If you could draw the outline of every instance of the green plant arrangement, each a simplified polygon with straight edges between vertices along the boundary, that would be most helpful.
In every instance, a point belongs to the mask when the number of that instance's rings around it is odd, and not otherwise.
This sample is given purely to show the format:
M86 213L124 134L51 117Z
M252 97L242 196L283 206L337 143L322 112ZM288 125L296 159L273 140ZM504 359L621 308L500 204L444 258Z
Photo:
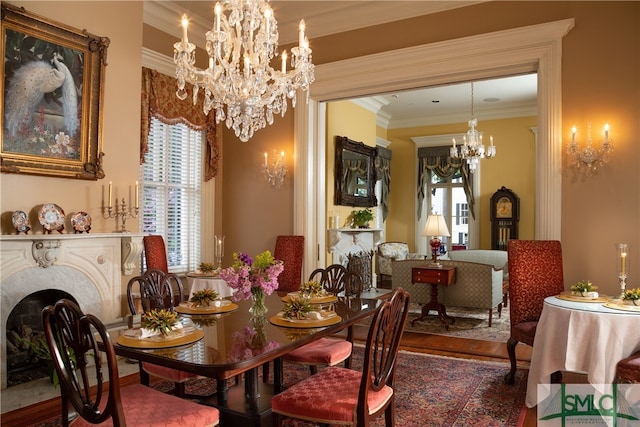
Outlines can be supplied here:
M637 289L633 289L627 290L625 291L622 297L623 301L627 301L632 305L636 306L640 306L640 288L635 288Z
M209 273L214 271L215 269L214 265L210 263L202 262L199 266L199 271L203 273Z
M312 307L308 298L291 298L285 305L282 311L283 313L283 317L291 319L304 319L309 312L312 311Z
M324 289L320 283L316 281L309 281L302 284L299 291L302 295L313 297L321 296L324 292Z
M584 296L584 293L593 292L595 292L598 288L599 287L593 285L590 281L586 280L582 281L579 281L569 289L573 292L578 293L579 293Z
M360 228L369 228L369 222L373 220L373 214L371 209L367 208L367 209L357 210L351 211L351 216L353 220L353 226Z
M54 367L50 351L46 339L42 336L38 336L30 339L20 338L20 341L28 345L30 349L37 358L45 362L49 370L49 376L53 385L57 387L59 383L57 372ZM75 358L71 349L71 359L75 364Z
M218 297L218 293L214 290L208 288L194 292L189 301L191 303L196 307L208 307L211 302L215 301Z
M160 335L165 336L169 335L177 325L178 321L177 313L171 311L166 309L153 309L145 313L142 318L142 327L152 331L160 333Z

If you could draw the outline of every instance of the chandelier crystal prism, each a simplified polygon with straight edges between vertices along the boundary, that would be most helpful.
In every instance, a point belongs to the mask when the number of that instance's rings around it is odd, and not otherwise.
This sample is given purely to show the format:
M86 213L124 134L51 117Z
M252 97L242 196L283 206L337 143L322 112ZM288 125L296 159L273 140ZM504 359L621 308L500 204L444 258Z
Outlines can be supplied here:
M285 50L281 55L281 69L277 70L270 65L273 58L278 55L278 25L268 0L226 0L216 3L214 11L214 24L212 29L206 32L206 49L209 59L208 69L198 69L195 65L196 46L188 41L188 20L185 14L182 18L183 38L174 44L174 58L178 88L176 95L181 101L187 98L186 83L193 85L193 101L195 105L200 91L204 92L203 110L205 114L215 110L216 123L224 122L242 142L246 142L259 130L273 123L274 115L286 113L289 98L295 108L297 90L304 90L309 97L309 86L314 80L314 72L308 40L305 34L305 20L300 21L298 46L291 49L290 70L287 69L287 54Z
M493 158L496 154L496 148L493 142L493 136L490 136L490 144L486 151L482 139L482 133L476 129L478 122L474 115L474 84L472 81L471 86L471 118L468 122L469 129L463 137L463 144L459 151L454 137L453 144L450 150L450 157L455 158L461 158L466 160L472 173L476 170L480 159L485 158Z

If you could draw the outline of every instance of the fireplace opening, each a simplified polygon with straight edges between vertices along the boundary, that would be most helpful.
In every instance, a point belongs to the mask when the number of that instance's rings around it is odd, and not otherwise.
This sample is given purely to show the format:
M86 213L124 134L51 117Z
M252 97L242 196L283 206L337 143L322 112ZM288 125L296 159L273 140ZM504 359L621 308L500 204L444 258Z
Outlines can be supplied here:
M7 388L12 386L49 376L52 368L48 359L48 351L44 337L41 314L43 308L54 303L63 297L77 302L70 294L61 290L47 289L32 293L23 299L12 309L7 320L6 335L5 340L7 351Z

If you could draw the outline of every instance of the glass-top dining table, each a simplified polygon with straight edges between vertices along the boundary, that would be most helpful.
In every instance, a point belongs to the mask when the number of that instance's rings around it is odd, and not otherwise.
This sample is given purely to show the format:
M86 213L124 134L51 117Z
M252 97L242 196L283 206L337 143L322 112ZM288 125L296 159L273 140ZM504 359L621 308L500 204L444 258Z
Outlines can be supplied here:
M264 299L268 310L266 316L256 318L249 313L251 301L226 302L223 307L208 309L206 313L183 306L177 307L185 331L180 339L141 339L132 333L141 325L134 323L140 319L134 317L130 323L131 329L125 328L112 331L112 339L116 353L124 357L189 372L217 380L217 391L213 397L203 400L203 403L215 406L221 411L221 425L270 425L271 397L283 389L283 369L282 356L294 349L322 337L337 333L373 315L381 301L377 299L339 298L333 305L336 316L316 322L309 321L295 322L284 321L278 315L285 303L286 293L275 292ZM259 367L273 361L273 385L258 380ZM244 380L236 384L228 380L244 373Z

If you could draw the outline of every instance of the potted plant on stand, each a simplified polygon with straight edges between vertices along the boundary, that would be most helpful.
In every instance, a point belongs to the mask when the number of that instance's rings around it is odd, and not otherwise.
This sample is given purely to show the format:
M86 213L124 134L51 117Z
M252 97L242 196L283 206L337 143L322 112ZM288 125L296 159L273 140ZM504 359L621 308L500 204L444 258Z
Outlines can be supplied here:
M369 222L373 220L373 214L370 208L365 209L354 211L353 210L351 214L353 222L353 226L359 228L369 228Z

